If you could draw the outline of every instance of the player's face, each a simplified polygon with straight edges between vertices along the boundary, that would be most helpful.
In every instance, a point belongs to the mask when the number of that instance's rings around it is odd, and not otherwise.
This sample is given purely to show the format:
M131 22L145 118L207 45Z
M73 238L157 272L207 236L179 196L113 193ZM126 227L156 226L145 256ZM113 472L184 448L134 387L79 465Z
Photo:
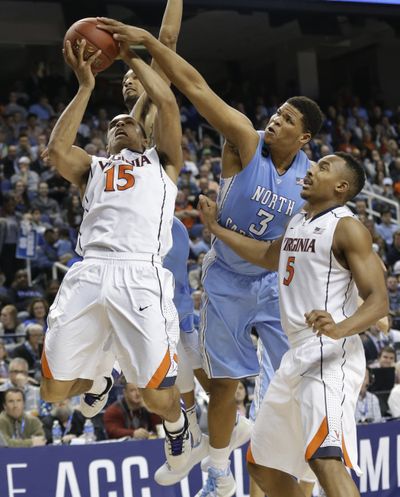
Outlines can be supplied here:
M300 141L305 134L303 128L302 115L300 111L293 106L287 103L285 103L277 109L277 111L270 119L265 130L264 140L267 145L292 148L294 145L298 144L299 149L305 144Z
M334 155L329 155L320 159L317 163L313 163L309 169L303 181L303 188L301 192L301 197L310 202L325 201L337 199L338 188L345 181L347 181L344 171L345 163L343 159Z
M136 120L129 115L122 114L113 118L109 124L108 133L108 149L110 154L115 154L119 152L124 148L129 148L134 150L141 151L144 149L144 138L140 127Z
M144 89L141 83L133 71L129 70L125 75L123 79L122 88L122 92L125 104L126 104L130 111L140 96L144 91Z

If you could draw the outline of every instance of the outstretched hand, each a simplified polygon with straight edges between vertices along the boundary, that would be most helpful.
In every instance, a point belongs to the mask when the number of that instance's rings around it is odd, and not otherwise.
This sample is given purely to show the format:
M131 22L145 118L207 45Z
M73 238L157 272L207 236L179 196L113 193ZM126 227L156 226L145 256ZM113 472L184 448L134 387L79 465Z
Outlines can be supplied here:
M149 33L143 29L128 25L116 20L104 17L97 17L98 22L97 27L111 33L114 39L120 42L120 55L123 60L125 60L134 56L134 52L128 47L132 44L139 45L144 43Z
M213 228L217 223L217 204L206 196L201 194L199 197L199 202L198 207L203 215L203 219L204 223L211 232L213 232Z
M75 53L68 39L65 43L65 47L63 50L64 58L66 62L73 70L81 87L86 87L92 90L95 85L95 78L93 73L92 66L95 61L101 54L101 50L96 51L85 60L84 58L85 48L87 44L86 39L79 40L77 53Z
M331 315L331 314L326 311L322 310L313 310L310 312L304 314L306 320L306 324L311 327L312 327L317 336L325 335L333 339L339 339L344 337L343 333L340 328L338 324L336 324Z

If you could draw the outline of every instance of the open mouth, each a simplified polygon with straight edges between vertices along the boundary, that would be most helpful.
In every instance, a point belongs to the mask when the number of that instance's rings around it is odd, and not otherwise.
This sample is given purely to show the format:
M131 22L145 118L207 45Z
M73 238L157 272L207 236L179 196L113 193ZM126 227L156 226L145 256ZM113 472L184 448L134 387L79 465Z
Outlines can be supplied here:
M267 128L267 132L271 134L276 134L275 131L272 126L268 126Z
M126 137L127 135L124 131L120 130L115 133L115 137L124 136Z
M312 184L312 182L310 178L306 176L303 180L303 186L308 186Z

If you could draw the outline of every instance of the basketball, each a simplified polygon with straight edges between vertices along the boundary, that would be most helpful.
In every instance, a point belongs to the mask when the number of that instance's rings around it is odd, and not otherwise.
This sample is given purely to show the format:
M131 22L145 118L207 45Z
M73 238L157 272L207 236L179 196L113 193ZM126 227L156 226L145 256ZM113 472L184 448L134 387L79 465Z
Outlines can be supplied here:
M84 18L72 24L64 36L64 47L66 41L70 40L73 51L77 53L79 46L79 40L85 39L87 43L84 54L84 59L88 58L99 49L102 51L101 55L95 60L92 66L94 74L95 73L101 72L110 66L119 53L119 46L118 42L114 40L111 34L96 27L97 23L96 18Z

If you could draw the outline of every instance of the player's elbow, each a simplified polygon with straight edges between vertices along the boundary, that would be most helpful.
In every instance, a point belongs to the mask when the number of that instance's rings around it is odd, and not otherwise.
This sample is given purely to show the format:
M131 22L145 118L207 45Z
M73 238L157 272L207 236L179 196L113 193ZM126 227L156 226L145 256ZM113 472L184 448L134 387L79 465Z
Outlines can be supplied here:
M49 144L48 145L48 160L50 164L56 167L63 160L63 155L61 147L60 148L55 140L50 140Z
M171 26L166 25L161 28L159 35L159 41L164 45L171 49L175 49L177 44L178 38L178 33L176 29L175 29Z

